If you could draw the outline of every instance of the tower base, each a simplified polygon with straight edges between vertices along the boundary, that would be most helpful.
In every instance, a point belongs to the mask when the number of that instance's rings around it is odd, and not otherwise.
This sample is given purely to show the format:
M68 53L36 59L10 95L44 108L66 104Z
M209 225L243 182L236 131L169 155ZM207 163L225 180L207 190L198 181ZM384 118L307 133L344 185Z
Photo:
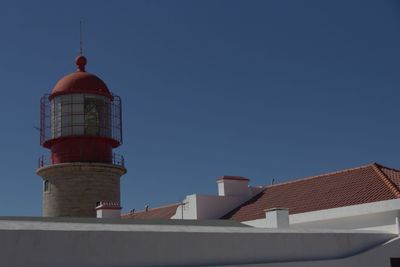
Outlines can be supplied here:
M36 173L43 178L44 182L43 193L43 217L96 217L96 203L101 201L120 202L120 177L126 173L126 169L120 166L111 164L95 163L62 163L48 166L37 169Z

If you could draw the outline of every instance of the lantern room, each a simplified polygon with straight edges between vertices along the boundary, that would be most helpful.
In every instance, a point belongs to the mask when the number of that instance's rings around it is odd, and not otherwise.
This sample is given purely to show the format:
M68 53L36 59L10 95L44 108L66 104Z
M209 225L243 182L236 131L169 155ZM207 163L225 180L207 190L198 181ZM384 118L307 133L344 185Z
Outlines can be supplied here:
M123 163L122 156L116 156L111 150L121 145L122 141L121 101L120 97L111 93L106 85L100 78L93 74L86 72L85 68L87 61L83 55L76 58L77 71L66 76L57 82L51 93L44 95L41 99L41 116L40 139L42 146L51 150L51 157L48 162L42 157L40 165L70 162L88 162L111 163Z

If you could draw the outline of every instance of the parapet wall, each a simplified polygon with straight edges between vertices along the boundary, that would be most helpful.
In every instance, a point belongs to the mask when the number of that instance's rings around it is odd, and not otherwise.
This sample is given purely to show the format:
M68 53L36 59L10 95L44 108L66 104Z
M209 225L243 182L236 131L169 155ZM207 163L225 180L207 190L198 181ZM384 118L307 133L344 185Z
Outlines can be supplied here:
M307 266L326 266L323 262L345 257L351 257L366 250L373 249L396 237L396 235L370 232L305 230L301 231L260 229L248 227L207 226L173 225L117 224L89 223L80 223L33 221L20 221L0 220L0 257L3 265L10 267L22 266L37 267L69 267L74 266L97 267L105 266L109 267L132 266L223 266L228 265L253 266L274 266L267 263L293 262L286 266L297 266L295 262L319 260L320 265L303 265ZM354 267L369 266L388 266L389 258L400 254L399 244L397 241L397 250L388 256L382 252L374 257L381 257L379 261L375 260L373 265L346 265L328 265L337 267L350 266Z

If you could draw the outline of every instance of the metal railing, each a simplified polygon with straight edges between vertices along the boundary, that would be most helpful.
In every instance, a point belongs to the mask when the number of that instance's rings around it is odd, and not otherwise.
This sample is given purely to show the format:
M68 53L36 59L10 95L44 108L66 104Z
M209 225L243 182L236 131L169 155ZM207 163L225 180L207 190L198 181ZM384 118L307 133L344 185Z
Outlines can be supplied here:
M39 168L52 165L63 163L83 162L94 163L102 163L116 165L116 166L125 167L125 163L124 158L122 155L116 153L112 153L112 155L110 159L106 160L103 159L105 158L96 158L98 159L91 157L92 158L83 157L83 156L79 154L66 153L64 154L59 154L55 157L50 155L43 155L39 157L38 162L38 166Z
M63 102L59 102L57 108L54 102L56 100L49 101L49 94L45 94L40 101L40 142L42 145L48 141L59 137L72 136L100 136L113 139L121 145L123 141L122 134L122 105L120 97L113 94L113 99L109 102L101 101L93 106L97 121L93 122L89 121L90 112L84 110L85 102L85 97L89 96L93 97L93 95L83 95L81 100L77 101L69 94L70 100ZM74 111L74 106L80 106L79 111ZM75 121L76 118L80 120Z

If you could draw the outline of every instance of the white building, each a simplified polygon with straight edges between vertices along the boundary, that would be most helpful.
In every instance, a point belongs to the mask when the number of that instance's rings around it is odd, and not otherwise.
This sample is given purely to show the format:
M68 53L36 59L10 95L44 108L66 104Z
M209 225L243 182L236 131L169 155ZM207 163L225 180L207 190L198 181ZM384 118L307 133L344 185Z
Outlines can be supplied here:
M268 266L324 266L336 267L353 266L377 266L381 267L398 266L395 262L400 256L400 241L397 234L385 232L350 230L278 229L255 228L228 221L200 221L182 220L154 221L69 218L0 218L0 254L2 266L13 267L20 266L39 267L84 267L157 266Z
M224 176L217 180L219 194L215 196L199 195L188 195L182 203L125 214L120 218L120 203L101 202L97 208L98 218L64 218L0 217L0 258L4 266L57 267L76 266L80 267L165 266L250 266L308 267L321 266L337 267L350 266L372 266L393 267L400 266L399 218L400 214L400 171L375 164L263 187L249 187L249 178Z
M374 230L393 233L398 233L398 224L400 213L400 171L375 163L368 165L277 184L261 187L252 187L248 185L249 179L241 177L223 176L217 180L218 196L193 194L188 196L180 203L123 215L124 218L192 219L196 220L213 219L229 219L259 228L277 228L281 227L293 229L311 229L362 230Z

